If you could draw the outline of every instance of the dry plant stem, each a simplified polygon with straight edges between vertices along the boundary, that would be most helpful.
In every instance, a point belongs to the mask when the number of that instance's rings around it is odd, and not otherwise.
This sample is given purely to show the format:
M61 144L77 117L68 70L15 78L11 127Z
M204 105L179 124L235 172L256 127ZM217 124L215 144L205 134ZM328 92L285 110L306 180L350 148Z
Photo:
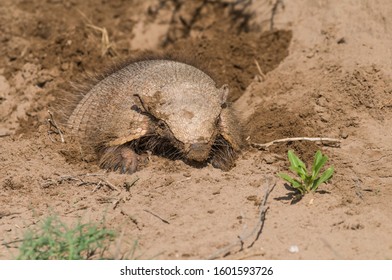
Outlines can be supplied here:
M47 119L48 125L49 123L48 135L52 142L55 142L51 137L50 135L53 133L60 135L61 141L63 143L65 142L62 130L59 127L54 119L52 112L48 110L48 115L49 113L50 118Z
M282 139L274 140L270 142L262 144L258 143L251 143L251 146L260 150L265 150L272 145L279 143L285 142L300 141L307 141L320 142L324 145L330 146L334 146L339 147L341 142L341 140L332 138L328 138L318 137L314 138L306 137L297 137L293 138L286 138Z
M115 191L120 192L118 188L108 181L101 178L96 178L99 180L98 182L94 181L86 181L78 177L89 176L101 176L98 174L85 174L83 175L76 176L68 175L60 176L60 178L56 179L46 179L41 185L41 187L46 188L51 186L60 184L66 181L75 181L79 182L77 186L90 185L96 185L96 186L93 191L94 192L96 191L103 186L106 186Z
M144 211L150 214L159 219L163 222L167 224L170 224L168 221L162 218L156 214L146 209L144 209Z
M272 178L268 178L265 184L265 190L264 195L259 207L260 211L259 212L259 219L256 225L251 232L245 235L239 235L237 240L208 257L209 260L216 259L221 256L224 257L232 253L232 250L237 247L240 247L238 251L242 251L246 240L255 235L256 234L255 238L252 242L247 248L251 248L261 235L264 225L266 213L269 207L265 205L269 196L269 195L275 187L276 183Z
M72 209L68 211L67 210L64 214L66 215L62 215L60 216L64 216L72 213L78 211L87 209L88 207L87 205L83 205L74 209Z
M81 10L77 9L76 8L77 12L89 23L85 25L101 33L101 44L102 42L101 51L101 56L103 56L111 50L112 50L115 55L117 55L117 54L112 45L110 42L109 38L108 33L105 27L102 28L95 25L92 22Z
M0 212L0 219L4 217L15 215L21 214L21 212L11 212L7 213L3 212Z
M99 189L100 189L101 185L102 186L101 182L102 184L102 181L99 181L97 185L92 192L94 193L95 192Z
M104 184L105 182L106 184L109 188L118 192L119 192L119 189L113 185L113 184L106 180L103 180Z
M265 75L262 71L260 66L257 60L255 59L254 61L256 65L258 71L261 79L261 81L265 81L266 79Z
M251 248L261 235L264 225L265 217L266 213L269 208L266 204L268 198L270 193L271 193L274 188L276 184L275 182L271 184L269 182L271 179L268 180L268 185L263 198L262 202L260 203L259 210L259 218L260 218L257 225L255 226L254 231L249 235L253 235L257 230L257 232L256 236L254 240L247 248Z
M109 40L108 32L107 32L106 28L102 28L95 26L91 24L87 24L87 26L101 33L101 41L102 45L101 49L101 56L104 56L107 52L108 54L109 49L113 49L112 46L112 45Z
M118 199L113 203L113 210L117 208L117 207L120 203L121 201L122 203L123 199L122 197Z
M9 245L16 243L22 242L26 239L18 239L8 242L4 242L0 244L4 246L7 248L11 248ZM15 248L17 248L16 246Z
M83 174L78 174L78 176L104 176L107 174L105 173L81 173Z

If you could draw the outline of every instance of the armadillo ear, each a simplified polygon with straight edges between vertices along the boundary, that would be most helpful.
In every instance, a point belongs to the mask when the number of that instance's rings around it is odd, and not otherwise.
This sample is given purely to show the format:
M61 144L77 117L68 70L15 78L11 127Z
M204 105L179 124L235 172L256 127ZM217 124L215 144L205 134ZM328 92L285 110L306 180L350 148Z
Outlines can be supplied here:
M224 84L220 89L221 93L220 94L220 99L222 107L226 102L228 97L229 91L229 86L226 84Z

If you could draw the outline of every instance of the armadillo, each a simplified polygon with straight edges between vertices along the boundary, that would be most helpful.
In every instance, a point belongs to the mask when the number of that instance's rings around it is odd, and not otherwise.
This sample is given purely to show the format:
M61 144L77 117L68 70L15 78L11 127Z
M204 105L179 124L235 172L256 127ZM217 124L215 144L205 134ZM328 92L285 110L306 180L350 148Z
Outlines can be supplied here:
M202 70L188 64L172 60L154 59L130 63L97 81L84 95L73 111L68 120L69 131L77 140L84 155L93 154L98 161L101 168L122 173L133 173L140 168L140 155L150 152L171 159L181 159L187 164L197 166L211 164L215 167L226 171L232 168L243 144L239 124L227 100L229 90L227 85L217 88L214 80Z

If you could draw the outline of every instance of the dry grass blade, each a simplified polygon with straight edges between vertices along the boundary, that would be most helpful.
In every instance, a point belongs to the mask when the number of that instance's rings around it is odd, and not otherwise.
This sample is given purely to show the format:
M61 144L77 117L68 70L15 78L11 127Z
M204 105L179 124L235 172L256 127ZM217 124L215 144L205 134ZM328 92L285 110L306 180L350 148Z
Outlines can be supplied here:
M93 24L91 20L81 11L77 8L78 13L81 14L84 19L88 22L86 26L93 29L101 34L101 56L103 56L109 53L111 53L115 55L117 55L117 53L114 48L113 44L110 42L108 33L106 28L104 27L99 27Z
M102 28L91 24L87 24L87 26L101 33L101 55L103 56L111 51L115 53L116 55L116 53L111 42L110 42L108 33L106 28L104 27Z

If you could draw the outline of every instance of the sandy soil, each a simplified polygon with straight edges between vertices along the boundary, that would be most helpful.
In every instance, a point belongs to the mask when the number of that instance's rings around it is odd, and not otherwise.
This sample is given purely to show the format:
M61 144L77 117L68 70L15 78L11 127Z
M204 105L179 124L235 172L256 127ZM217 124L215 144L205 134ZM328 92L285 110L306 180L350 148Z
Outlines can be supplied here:
M111 256L120 257L130 251L136 239L139 243L136 253L139 258L178 259L226 258L231 259L392 259L392 131L390 125L392 118L392 31L392 7L389 0L279 1L274 9L274 1L158 1L110 1L2 0L0 11L0 239L0 259L13 259L17 253L18 241L26 229L33 228L48 215L56 214L70 224L80 220L102 222L120 233L120 253ZM130 176L104 172L94 163L86 163L69 153L67 143L53 142L47 134L48 108L60 121L63 102L74 94L70 83L82 80L86 72L98 72L114 62L144 51L183 52L190 58L202 61L220 84L229 83L231 90L230 98L238 110L249 142L262 143L286 137L332 137L342 140L339 148L312 142L291 142L274 145L264 152L253 148L245 149L232 170L224 172L209 166L197 170L181 161L172 161L154 156L144 169ZM320 149L328 156L336 171L332 181L320 187L318 192L297 201L293 193L276 174L289 168L285 153L292 148L310 165L314 152ZM268 188L275 181L276 185L265 204L268 208L261 236L255 241L260 218L260 205ZM266 77L261 78L257 63ZM109 41L102 35L107 31ZM239 236L244 243L241 249Z

